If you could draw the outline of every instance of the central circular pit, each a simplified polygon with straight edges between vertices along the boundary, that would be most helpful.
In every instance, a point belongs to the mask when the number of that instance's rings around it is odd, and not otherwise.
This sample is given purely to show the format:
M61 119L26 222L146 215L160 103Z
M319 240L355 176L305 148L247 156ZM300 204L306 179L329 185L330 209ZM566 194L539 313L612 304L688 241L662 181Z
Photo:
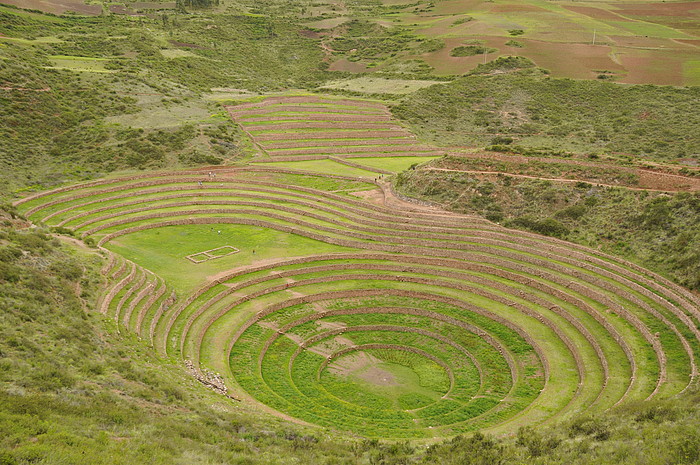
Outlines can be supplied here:
M258 313L246 322L232 341L230 367L238 384L255 399L284 413L308 422L377 437L419 437L442 436L481 428L497 419L514 416L536 398L544 384L543 367L535 349L515 330L487 315L465 310L458 302L436 295L389 289L332 292L279 302Z
M400 347L394 349L361 347L354 351L337 357L325 367L320 376L321 386L330 394L344 401L373 408L381 408L389 410L411 410L424 407L438 401L448 394L453 385L451 370L429 356L406 350Z

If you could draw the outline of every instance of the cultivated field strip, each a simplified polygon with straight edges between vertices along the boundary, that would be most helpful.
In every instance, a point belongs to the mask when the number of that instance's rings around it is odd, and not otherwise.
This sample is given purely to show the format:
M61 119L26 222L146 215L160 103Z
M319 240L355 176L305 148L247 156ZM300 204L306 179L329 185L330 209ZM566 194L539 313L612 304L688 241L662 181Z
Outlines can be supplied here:
M672 396L697 384L700 355L700 302L696 295L632 263L575 244L503 228L480 218L392 208L364 201L348 193L313 187L348 176L295 176L291 170L241 168L217 170L215 180L203 173L187 172L153 174L93 182L36 195L15 203L32 221L65 228L104 247L117 238L157 228L231 224L256 226L343 247L349 252L282 257L235 268L178 296L160 276L110 251L103 273L109 284L97 307L121 329L135 332L163 355L192 361L197 369L213 369L223 374L231 391L238 397L263 404L284 416L370 437L413 438L447 436L483 428L503 431L630 402ZM402 366L418 376L417 389L390 397L363 390L347 377L376 365ZM357 177L357 189L378 188ZM262 105L267 111L281 102Z
M399 152L404 156L426 156L436 151L434 147L420 144L413 134L393 119L388 109L382 103L353 99L326 98L319 96L290 96L286 97L273 97L226 107L230 115L243 129L263 152L276 160L310 156L324 158L331 156L342 157L352 154L356 156L371 157Z

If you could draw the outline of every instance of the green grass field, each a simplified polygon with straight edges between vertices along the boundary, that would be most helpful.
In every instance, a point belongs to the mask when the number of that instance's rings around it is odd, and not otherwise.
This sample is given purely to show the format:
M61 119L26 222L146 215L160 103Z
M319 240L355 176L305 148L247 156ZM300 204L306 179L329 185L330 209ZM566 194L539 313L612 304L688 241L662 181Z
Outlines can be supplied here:
M105 58L94 58L74 56L57 55L49 57L53 65L48 69L57 69L88 72L99 73L111 73L115 71L105 68L105 63L109 60Z
M397 173L404 171L415 165L419 165L435 159L435 157L418 157L387 157L383 158L379 157L375 158L353 158L352 161L356 163L370 167L379 168Z
M353 249L333 246L299 236L263 228L238 225L200 225L196 226L175 226L143 231L125 236L109 244L109 249L117 253L162 277L176 289L178 293L187 294L210 280L212 276L230 269L246 266L258 261L313 254L321 254L352 251ZM203 263L195 264L185 259L187 255L226 245L230 245L240 249L239 253Z
M345 165L332 160L312 160L308 161L273 162L266 162L261 166L266 166L307 171L325 174L330 174L348 176L357 176L367 178L372 178L376 177L376 173Z

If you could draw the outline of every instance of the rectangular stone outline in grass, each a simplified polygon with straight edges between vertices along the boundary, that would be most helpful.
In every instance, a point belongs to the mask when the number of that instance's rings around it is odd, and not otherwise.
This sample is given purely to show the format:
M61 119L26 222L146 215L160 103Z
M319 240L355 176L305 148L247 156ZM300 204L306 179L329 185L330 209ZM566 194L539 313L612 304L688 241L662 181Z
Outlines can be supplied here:
M219 258L239 252L239 249L232 246L227 245L197 253L189 255L184 258L186 258L195 264L218 258ZM223 249L229 249L230 251L223 253L216 253Z

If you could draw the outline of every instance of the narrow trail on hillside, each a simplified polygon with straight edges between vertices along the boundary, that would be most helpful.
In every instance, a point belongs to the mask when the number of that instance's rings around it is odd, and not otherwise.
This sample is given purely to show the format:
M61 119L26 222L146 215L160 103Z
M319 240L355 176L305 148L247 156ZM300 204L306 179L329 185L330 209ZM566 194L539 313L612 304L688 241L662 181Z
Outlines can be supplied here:
M680 187L673 189L660 189L637 187L628 186L623 184L615 184L603 183L595 181L583 181L578 179L556 178L528 175L510 173L510 172L493 171L465 170L443 168L428 167L419 169L422 171L457 172L477 175L492 176L505 176L519 178L568 183L576 183L585 182L592 185L616 188L621 188L639 191L666 192L691 192L700 190L700 187L686 188ZM677 176L682 179L689 179Z

